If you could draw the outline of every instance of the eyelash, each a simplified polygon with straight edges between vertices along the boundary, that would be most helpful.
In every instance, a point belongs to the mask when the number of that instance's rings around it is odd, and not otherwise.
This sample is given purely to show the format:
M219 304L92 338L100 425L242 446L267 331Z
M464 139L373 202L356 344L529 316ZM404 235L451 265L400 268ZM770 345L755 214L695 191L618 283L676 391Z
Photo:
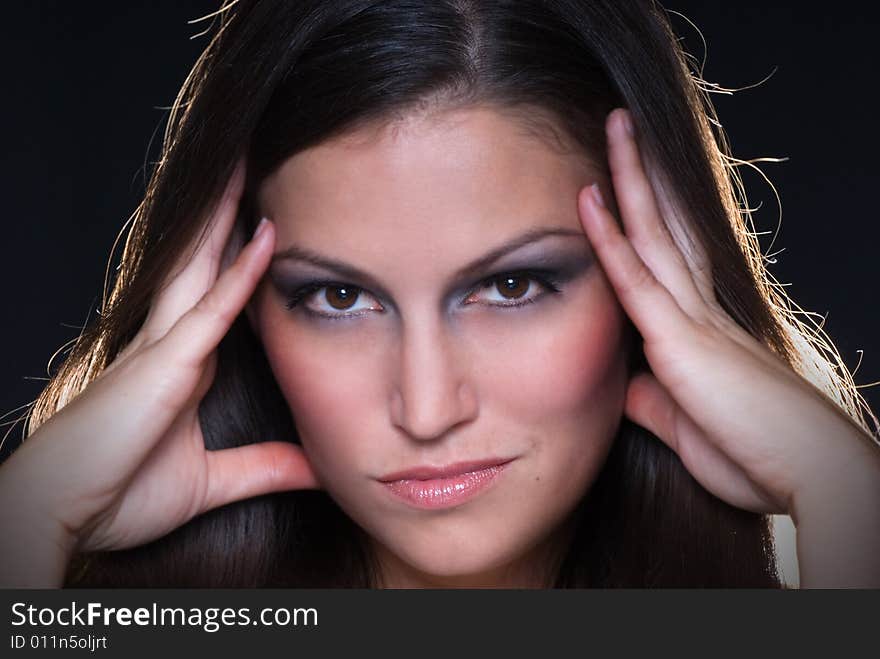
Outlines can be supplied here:
M486 306L505 308L522 307L534 303L548 294L559 293L558 280L554 273L544 271L526 270L501 272L487 277L482 280L466 294L466 298L480 290L494 285L504 278L525 278L529 280L538 282L545 290L521 302L516 302L501 304L495 302ZM285 305L288 310L293 310L304 300L311 295L325 288L345 288L353 290L359 294L366 290L359 287L333 280L317 280L301 287L290 295ZM350 313L329 314L312 310L304 306L300 308L306 314L331 320L342 320L363 315L368 311L361 311Z

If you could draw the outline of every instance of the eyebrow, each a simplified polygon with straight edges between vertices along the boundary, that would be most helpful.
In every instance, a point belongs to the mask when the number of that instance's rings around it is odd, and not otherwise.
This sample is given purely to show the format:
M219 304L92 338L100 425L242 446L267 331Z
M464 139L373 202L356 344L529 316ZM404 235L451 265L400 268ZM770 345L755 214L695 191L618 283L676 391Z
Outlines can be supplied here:
M528 245L552 236L580 237L586 239L586 234L582 231L566 228L543 228L529 230L513 238L460 268L454 275L453 281L458 282L486 269L506 255ZM342 277L347 279L364 281L377 292L384 292L382 286L369 274L349 264L325 256L304 247L293 245L273 255L271 263L287 260L293 260L308 263L333 272Z

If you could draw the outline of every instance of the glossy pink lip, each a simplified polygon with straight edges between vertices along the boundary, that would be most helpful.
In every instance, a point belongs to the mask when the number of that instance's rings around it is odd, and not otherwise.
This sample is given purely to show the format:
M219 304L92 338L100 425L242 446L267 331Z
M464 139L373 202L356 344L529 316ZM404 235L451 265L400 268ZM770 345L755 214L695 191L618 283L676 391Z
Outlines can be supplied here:
M489 460L462 462L442 467L422 466L389 474L379 479L393 494L415 507L429 509L446 508L461 504L483 491L496 480L498 476L512 459L491 459Z

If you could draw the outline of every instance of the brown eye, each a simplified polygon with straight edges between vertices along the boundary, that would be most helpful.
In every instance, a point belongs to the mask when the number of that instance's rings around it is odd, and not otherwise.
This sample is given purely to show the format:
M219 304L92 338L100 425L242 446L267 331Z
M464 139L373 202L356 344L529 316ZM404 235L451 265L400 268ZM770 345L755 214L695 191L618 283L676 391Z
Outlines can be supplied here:
M496 279L494 283L498 291L507 299L515 299L520 297L528 291L529 287L530 278L521 276L504 276Z
M559 292L552 277L547 275L539 275L529 271L516 271L493 276L483 280L478 289L471 293L465 300L465 304L481 303L486 306L495 307L517 307L537 301L546 293L554 293Z
M363 315L367 312L384 312L385 310L380 302L363 288L345 283L324 281L315 281L304 285L288 295L288 299L285 305L290 311L297 310L308 315L332 319L345 319Z
M327 301L334 309L345 310L350 309L359 296L360 290L356 288L346 287L326 287L325 297Z

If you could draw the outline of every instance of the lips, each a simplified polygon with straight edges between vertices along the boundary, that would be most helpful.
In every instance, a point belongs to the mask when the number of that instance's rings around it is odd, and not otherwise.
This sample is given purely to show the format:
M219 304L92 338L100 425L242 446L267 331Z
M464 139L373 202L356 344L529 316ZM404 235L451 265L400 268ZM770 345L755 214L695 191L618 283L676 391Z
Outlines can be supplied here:
M440 467L420 466L388 474L378 479L393 495L414 507L426 509L446 508L459 505L473 498L494 483L506 467L514 459L492 459L462 462Z
M498 466L510 462L512 458L496 459L477 460L460 462L441 467L425 466L420 466L388 474L378 479L383 482L389 482L401 480L422 480L441 479L461 475L466 473L484 470L494 466Z

